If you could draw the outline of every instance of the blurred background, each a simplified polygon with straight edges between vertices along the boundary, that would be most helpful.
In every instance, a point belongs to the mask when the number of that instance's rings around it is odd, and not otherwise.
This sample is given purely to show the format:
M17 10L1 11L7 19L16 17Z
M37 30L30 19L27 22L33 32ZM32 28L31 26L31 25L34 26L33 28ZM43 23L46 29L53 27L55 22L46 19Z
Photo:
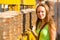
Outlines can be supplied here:
M35 8L36 10L36 5L38 4L39 0L0 0L0 40L17 40L19 35L25 32L27 28L31 28L31 30L33 26L36 27L36 19L37 19L36 15L35 11L36 13ZM50 4L53 8L54 9L54 13L51 15L55 15L53 16L55 23L56 21L57 29L57 40L60 40L60 0L43 0L46 1L51 1L51 4ZM11 12L9 12L10 10ZM12 12L12 11L13 11L14 12ZM16 11L18 12L15 12ZM17 24L16 25L16 23L17 23Z

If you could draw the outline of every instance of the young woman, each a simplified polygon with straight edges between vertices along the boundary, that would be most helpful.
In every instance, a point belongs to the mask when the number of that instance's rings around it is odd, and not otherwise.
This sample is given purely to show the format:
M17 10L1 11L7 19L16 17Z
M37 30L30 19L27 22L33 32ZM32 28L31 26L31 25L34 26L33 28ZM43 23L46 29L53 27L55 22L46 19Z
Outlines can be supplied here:
M40 4L37 6L37 8L36 8L36 14L37 14L37 22L36 22L36 33L35 33L35 31L32 31L33 34L33 33L37 40L56 40L56 25L55 24L54 21L49 11L49 7L46 4ZM36 34L37 33L37 34Z

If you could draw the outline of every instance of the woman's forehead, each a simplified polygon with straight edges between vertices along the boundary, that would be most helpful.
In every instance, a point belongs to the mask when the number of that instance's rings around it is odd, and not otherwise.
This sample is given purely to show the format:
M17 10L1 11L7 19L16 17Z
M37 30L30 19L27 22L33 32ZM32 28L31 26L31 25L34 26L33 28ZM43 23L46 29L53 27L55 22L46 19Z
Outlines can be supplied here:
M39 10L45 10L45 7L41 6L40 6L36 9Z

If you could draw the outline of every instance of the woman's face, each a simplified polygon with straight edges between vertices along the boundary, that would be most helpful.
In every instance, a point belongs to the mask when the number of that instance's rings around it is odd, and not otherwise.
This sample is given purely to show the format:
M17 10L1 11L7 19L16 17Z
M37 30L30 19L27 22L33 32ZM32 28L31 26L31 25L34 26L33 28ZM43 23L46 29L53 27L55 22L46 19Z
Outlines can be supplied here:
M39 19L44 19L46 16L46 11L44 7L43 6L39 6L37 9L37 15Z

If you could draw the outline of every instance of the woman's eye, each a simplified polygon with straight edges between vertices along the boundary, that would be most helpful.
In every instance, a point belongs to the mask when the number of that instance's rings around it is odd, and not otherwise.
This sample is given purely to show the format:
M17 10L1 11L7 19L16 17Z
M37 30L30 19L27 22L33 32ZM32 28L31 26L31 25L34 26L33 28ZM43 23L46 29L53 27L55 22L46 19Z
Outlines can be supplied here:
M43 13L45 11L40 11Z
M44 11L43 11L37 11L37 13L41 13L39 12L44 13Z

